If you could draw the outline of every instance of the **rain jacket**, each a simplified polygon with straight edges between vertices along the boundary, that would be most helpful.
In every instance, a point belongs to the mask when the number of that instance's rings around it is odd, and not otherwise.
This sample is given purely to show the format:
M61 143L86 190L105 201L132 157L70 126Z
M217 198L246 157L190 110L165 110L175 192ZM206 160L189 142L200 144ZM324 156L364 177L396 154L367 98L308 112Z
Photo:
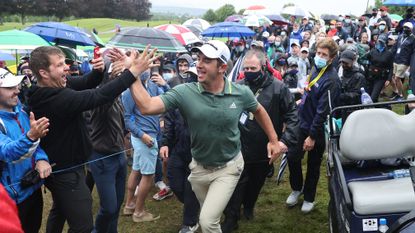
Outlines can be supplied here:
M0 122L4 128L0 134L0 160L3 161L3 170L1 176L1 182L5 187L9 195L18 204L22 202L34 193L41 186L43 182L37 184L26 188L22 188L19 182L25 173L33 169L38 160L49 160L46 154L39 146L39 140L33 143L26 135L30 128L30 121L27 113L22 110L20 104L15 107L13 112L0 111L0 118L2 122Z

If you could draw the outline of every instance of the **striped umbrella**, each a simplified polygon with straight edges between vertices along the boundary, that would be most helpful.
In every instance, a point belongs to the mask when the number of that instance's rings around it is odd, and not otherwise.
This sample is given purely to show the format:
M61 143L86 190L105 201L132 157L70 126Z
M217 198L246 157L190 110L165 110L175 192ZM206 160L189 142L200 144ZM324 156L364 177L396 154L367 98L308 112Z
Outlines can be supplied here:
M127 30L123 30L119 33L114 36L107 44L108 48L109 47L132 48L142 50L149 44L157 48L161 52L188 52L175 37L168 33L164 31L155 28L143 27L137 27Z
M211 26L209 22L205 20L198 18L196 19L191 19L187 20L182 24L185 26L191 25L194 26L199 27L202 31L207 29L207 28Z
M277 176L277 185L279 185L282 180L284 172L287 166L288 161L287 159L287 155L285 154L283 154L279 168Z
M162 25L155 27L155 28L169 33L175 37L178 41L184 45L192 44L196 42L199 42L200 40L192 31L184 26L180 25L172 24L164 24L166 25Z

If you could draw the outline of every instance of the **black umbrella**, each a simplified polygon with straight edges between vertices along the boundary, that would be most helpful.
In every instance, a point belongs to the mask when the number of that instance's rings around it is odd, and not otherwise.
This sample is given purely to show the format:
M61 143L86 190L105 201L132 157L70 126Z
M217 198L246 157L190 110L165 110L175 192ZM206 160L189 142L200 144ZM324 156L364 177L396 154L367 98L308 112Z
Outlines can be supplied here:
M157 48L161 52L188 52L177 39L170 34L164 31L155 28L143 27L137 27L122 31L113 37L107 44L110 47L135 48L133 49L143 50L149 43L153 47Z
M325 21L338 20L338 16L337 15L329 14L323 14L319 17Z

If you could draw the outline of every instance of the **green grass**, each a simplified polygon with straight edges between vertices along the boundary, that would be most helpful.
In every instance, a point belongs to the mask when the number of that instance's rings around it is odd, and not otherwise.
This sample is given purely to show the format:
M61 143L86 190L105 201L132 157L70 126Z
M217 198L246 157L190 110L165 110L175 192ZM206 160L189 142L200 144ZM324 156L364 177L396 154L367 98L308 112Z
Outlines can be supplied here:
M139 21L141 22L133 21L123 20L107 18L90 18L88 19L82 19L67 21L62 22L70 25L85 28L91 31L94 27L98 32L99 37L106 43L115 34L114 30L116 25L120 25L122 27L146 27L147 25L150 27L158 26L159 25L172 23L174 24L179 22L166 20L162 21ZM24 26L20 23L4 23L4 25L0 25L0 31L15 29L23 29L35 23L36 22L27 22Z
M282 183L278 186L276 185L275 176L267 180L260 194L255 210L255 218L251 221L241 220L239 223L239 229L234 233L271 233L275 232L284 233L319 233L328 232L328 224L327 209L329 196L327 190L327 180L325 176L325 162L323 162L321 168L321 177L318 186L316 201L316 208L310 214L304 215L300 210L301 204L293 208L286 208L285 201L291 191L288 180L288 167ZM146 204L146 208L152 213L161 215L160 220L153 222L139 224L132 222L131 217L123 216L119 218L118 232L123 233L177 233L180 228L182 220L182 204L174 197L161 201L154 201L151 197L157 190L154 188L147 199ZM50 191L44 197L45 204L43 218L42 228L41 232L45 232L46 220L51 204ZM95 216L99 207L99 198L94 188L93 197L93 211ZM277 172L279 164L275 166Z

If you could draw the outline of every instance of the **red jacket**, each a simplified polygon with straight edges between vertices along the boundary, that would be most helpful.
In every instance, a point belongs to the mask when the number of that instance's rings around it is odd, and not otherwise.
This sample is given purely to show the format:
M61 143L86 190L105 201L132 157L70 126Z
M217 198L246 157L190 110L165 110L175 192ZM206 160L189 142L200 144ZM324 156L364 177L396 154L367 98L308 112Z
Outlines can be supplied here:
M18 215L18 211L15 202L11 199L6 191L2 185L0 183L0 233L24 233L21 227L21 224Z

